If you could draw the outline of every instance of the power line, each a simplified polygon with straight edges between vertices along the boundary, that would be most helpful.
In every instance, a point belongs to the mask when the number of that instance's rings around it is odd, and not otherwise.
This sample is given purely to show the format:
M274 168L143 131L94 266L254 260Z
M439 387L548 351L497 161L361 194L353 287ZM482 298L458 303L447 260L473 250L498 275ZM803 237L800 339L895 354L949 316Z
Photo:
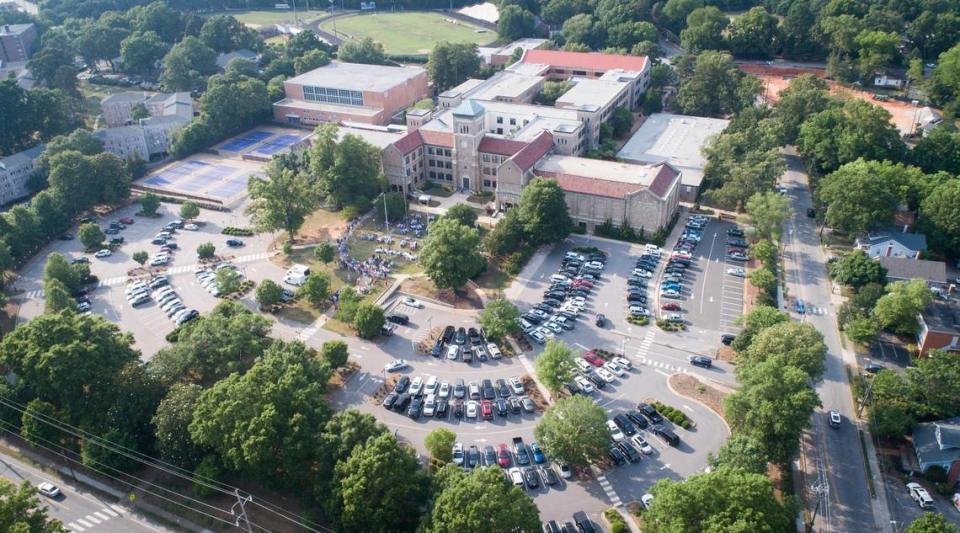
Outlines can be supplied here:
M219 492L234 497L241 492L239 488L202 476L196 476L191 472L180 467L149 456L140 452L109 441L45 414L26 411L26 406L8 398L0 397L0 404L37 420L49 426L101 447L109 451L187 481ZM267 512L315 533L322 531L333 532L328 528L297 516L288 510L264 500L264 504L258 503L259 497L253 500L253 495L246 491L242 491L253 503ZM209 505L197 500L192 500L204 505ZM129 474L123 473L135 479L140 479Z

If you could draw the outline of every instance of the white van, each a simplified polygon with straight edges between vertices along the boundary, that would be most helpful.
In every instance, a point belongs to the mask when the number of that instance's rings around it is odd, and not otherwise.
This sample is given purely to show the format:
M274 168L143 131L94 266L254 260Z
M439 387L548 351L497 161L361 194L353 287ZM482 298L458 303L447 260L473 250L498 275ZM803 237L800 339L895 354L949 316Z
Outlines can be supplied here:
M296 286L300 286L304 284L310 273L308 266L297 264L291 267L287 272L284 278L283 282Z

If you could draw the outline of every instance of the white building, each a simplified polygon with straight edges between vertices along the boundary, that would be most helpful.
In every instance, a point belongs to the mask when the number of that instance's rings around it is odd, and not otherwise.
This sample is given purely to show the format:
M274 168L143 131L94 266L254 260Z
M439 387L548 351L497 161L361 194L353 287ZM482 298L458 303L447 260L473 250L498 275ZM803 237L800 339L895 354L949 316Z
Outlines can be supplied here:
M134 124L133 109L137 104L143 104L152 117L175 115L193 118L193 100L188 92L150 94L142 91L128 91L108 96L101 101L101 109L104 121L108 127L127 126Z
M39 145L27 150L0 159L0 205L4 205L30 195L30 191L27 185L34 172L34 161L43 151L45 145Z
M123 160L129 160L138 159L142 161L150 161L150 152L148 147L144 128L140 126L122 126L95 131L94 135L103 141L105 150Z

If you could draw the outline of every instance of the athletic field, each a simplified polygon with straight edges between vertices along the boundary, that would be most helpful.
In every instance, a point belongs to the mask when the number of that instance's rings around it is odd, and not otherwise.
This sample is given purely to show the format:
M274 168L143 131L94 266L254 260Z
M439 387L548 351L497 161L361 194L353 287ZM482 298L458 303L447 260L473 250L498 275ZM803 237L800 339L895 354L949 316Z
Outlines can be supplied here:
M326 21L320 26L323 30L332 33L343 39L362 39L368 36L383 44L386 54L428 54L436 43L442 41L475 43L482 46L491 43L497 39L496 32L447 17L441 13L425 12L404 12L402 13L374 13L354 16L342 17Z
M294 14L292 9L290 10L230 10L204 14L204 16L223 15L230 15L236 18L240 22L252 27L258 27L276 24L293 23L294 19ZM315 10L303 10L297 9L296 16L301 23L311 21L329 13L327 11Z

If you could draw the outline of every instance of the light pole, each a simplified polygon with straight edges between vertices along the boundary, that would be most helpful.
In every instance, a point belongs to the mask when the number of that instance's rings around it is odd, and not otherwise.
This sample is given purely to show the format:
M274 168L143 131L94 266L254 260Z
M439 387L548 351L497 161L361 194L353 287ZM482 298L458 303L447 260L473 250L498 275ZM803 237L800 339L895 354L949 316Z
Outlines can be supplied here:
M817 502L810 520L806 525L805 531L808 533L812 533L815 520L824 497L828 496L829 492L829 487L825 481L821 481L821 482L811 487L812 492L817 495Z

